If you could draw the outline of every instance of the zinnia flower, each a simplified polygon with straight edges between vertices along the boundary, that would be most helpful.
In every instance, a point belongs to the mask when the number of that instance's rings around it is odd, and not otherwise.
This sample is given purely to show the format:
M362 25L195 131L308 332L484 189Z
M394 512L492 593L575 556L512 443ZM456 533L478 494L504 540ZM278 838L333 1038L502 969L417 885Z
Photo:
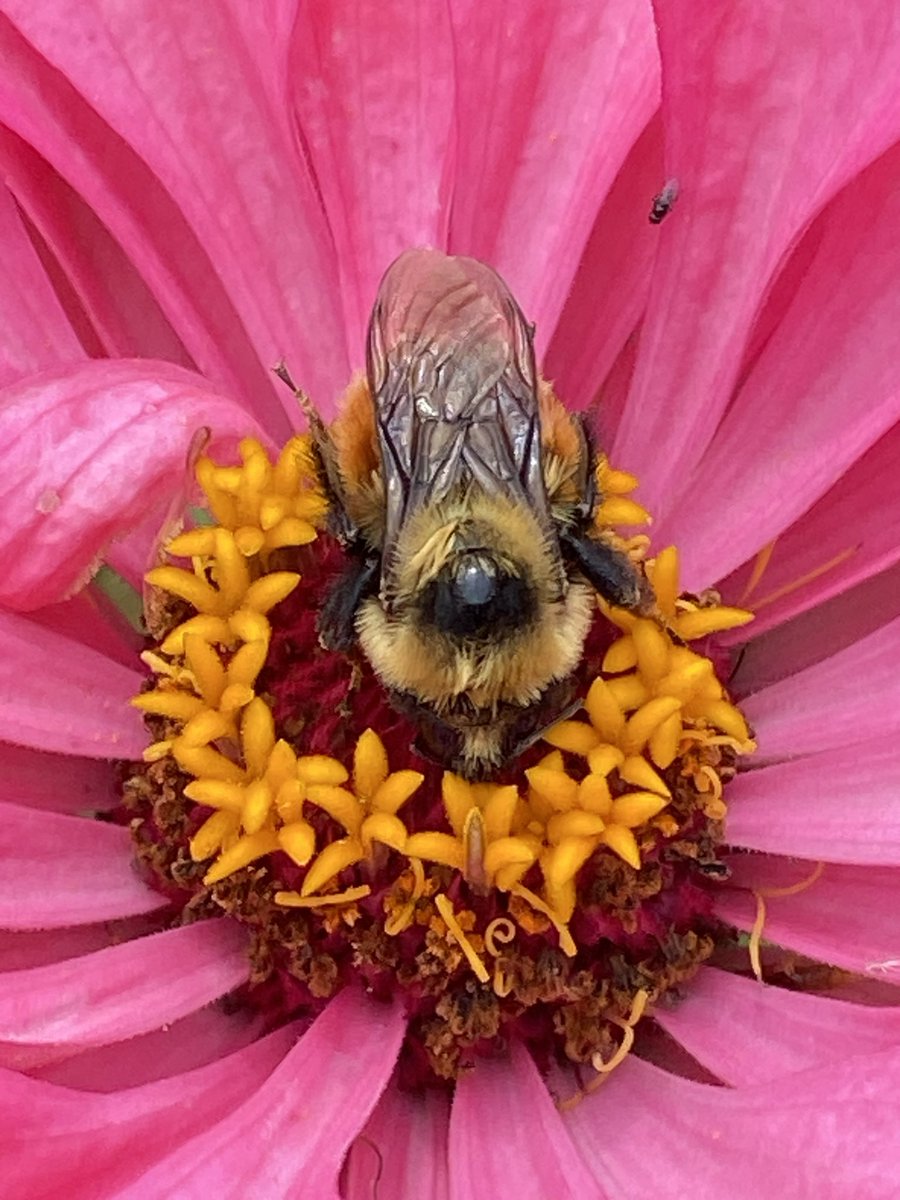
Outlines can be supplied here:
M2 435L3 837L0 1003L2 1191L5 1196L470 1197L895 1196L900 1188L897 1151L900 947L900 616L898 612L900 401L900 188L900 16L887 0L852 0L840 7L741 0L726 5L634 0L453 4L134 3L1 0ZM503 275L536 330L537 352L558 395L593 424L613 465L641 479L637 499L654 514L653 548L679 547L682 590L757 614L707 647L759 744L726 791L727 825L701 895L721 933L714 958L648 1010L617 1017L621 1053L576 1073L548 1051L538 1066L527 1030L443 1088L408 1089L396 1071L408 1024L403 997L344 985L305 1020L265 973L257 929L252 971L245 923L148 884L134 871L135 839L145 865L186 814L180 792L154 793L153 823L122 810L122 762L140 762L149 738L130 699L148 685L120 582L139 590L162 529L186 511L198 430L211 429L210 464L277 454L300 422L294 399L270 371L281 358L326 415L363 361L365 324L382 272L405 248L426 245L482 259ZM368 740L354 782L371 824L347 818L346 862L370 855L415 781ZM255 782L275 786L266 714L243 698L245 760L267 747ZM328 816L343 812L338 777L308 776ZM648 223L652 197L677 178L677 201L660 226ZM648 808L602 850L628 857ZM182 880L197 878L186 840L177 847ZM484 818L485 838L499 841L514 826Z

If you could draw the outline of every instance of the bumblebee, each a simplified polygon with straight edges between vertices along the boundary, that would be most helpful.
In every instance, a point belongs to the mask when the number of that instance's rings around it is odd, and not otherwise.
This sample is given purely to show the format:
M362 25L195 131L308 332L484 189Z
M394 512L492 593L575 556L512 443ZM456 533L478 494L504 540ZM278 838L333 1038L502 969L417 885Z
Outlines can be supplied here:
M614 605L643 610L649 604L646 583L625 554L603 540L591 523L596 506L595 457L580 419L566 411L536 371L532 331L507 287L492 269L476 260L418 248L403 253L384 274L368 330L367 374L352 383L330 428L310 412L311 427L331 501L333 530L346 547L351 564L329 595L318 618L322 644L345 652L358 645L400 710L411 716L420 731L419 748L469 778L485 777L573 708L571 680L596 608L596 591Z

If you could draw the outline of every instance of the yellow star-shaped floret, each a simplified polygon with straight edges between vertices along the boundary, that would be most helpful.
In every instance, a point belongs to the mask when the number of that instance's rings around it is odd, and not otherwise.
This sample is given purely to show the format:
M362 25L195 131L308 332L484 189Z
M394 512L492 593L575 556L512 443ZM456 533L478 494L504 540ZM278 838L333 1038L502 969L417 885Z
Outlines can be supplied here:
M359 739L354 754L352 790L324 782L307 788L307 798L346 830L347 834L324 847L312 864L302 884L300 895L304 897L317 893L344 869L371 856L377 843L403 853L408 837L406 828L396 813L421 785L425 776L413 770L390 772L386 750L377 734L368 728Z
M521 802L516 786L471 783L450 772L445 772L442 782L442 798L452 833L424 832L414 834L408 839L405 849L406 855L440 863L461 871L469 883L478 890L494 886L507 891L520 880L537 858L540 846L539 840L526 829L518 831Z

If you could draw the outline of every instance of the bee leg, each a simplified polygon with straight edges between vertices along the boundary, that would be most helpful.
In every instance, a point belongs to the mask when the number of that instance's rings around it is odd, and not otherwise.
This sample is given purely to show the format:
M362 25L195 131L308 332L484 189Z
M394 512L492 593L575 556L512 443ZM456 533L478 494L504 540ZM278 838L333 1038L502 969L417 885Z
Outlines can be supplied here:
M320 642L326 649L345 652L351 649L357 640L355 622L357 611L363 599L374 591L380 569L380 558L370 555L364 558L354 559L332 586L318 615L317 628Z
M580 536L569 530L561 530L560 535L560 544L567 560L578 569L601 596L612 605L649 615L654 611L654 596L648 583L625 553L586 535Z

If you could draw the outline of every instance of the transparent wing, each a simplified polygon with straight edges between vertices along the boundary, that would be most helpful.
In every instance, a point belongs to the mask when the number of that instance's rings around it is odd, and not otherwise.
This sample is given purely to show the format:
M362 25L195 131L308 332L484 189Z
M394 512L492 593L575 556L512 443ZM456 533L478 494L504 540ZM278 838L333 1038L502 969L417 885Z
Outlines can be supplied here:
M527 504L535 515L551 548L558 548L542 474L540 425L531 330L507 288L493 270L473 259L448 257L436 251L412 250L397 259L382 281L369 327L368 362L385 483L386 507L384 571L390 572L391 549L406 519L423 505L434 503L471 484ZM560 556L558 566L561 586L565 576Z

